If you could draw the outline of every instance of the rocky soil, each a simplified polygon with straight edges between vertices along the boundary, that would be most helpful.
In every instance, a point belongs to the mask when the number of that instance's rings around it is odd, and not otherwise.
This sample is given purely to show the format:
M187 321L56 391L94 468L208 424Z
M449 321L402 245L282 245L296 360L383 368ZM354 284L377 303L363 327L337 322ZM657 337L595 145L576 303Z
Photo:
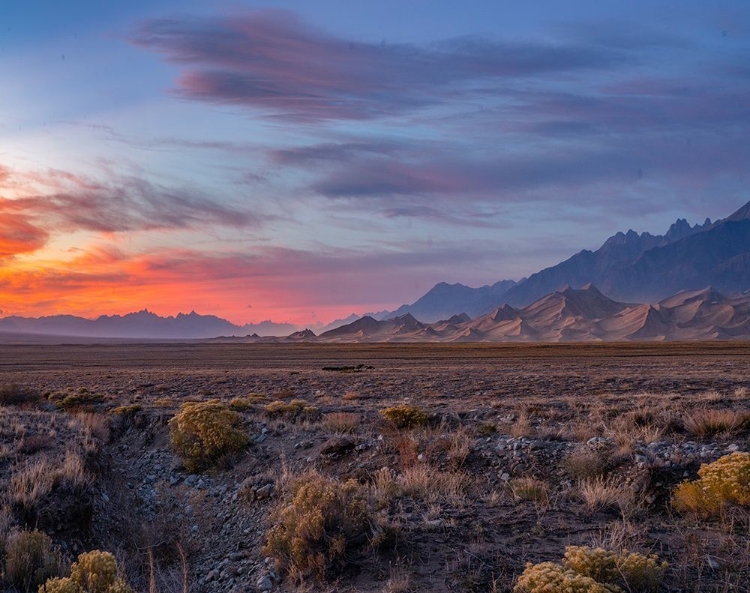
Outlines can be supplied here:
M149 346L5 347L0 368L0 384L18 383L49 393L82 387L105 397L85 410L63 410L44 402L37 411L2 408L4 457L0 469L6 484L16 465L32 458L11 451L20 441L13 425L23 424L26 437L46 432L36 413L69 420L83 413L103 419L106 427L86 465L95 478L79 499L91 505L90 520L85 526L62 522L48 531L68 556L94 547L115 552L137 590L148 591L149 551L153 554L158 591L181 591L184 568L191 592L294 591L298 587L263 554L266 533L288 477L313 468L324 474L368 484L384 469L397 481L409 468L425 466L433 476L461 476L467 481L461 491L394 494L384 511L398 530L397 542L385 549L352 557L348 567L326 583L307 581L303 591L509 591L526 563L559 559L567 544L619 543L639 551L656 553L671 564L663 591L749 591L750 545L748 513L736 508L724 519L704 521L678 515L670 504L672 489L683 480L695 478L699 466L734 451L750 451L750 422L709 434L691 432L690 418L708 409L750 414L750 349L741 345L716 352L652 345L643 350L580 350L579 346L532 349L455 347L433 350L406 346L321 348L315 347ZM183 401L218 399L228 404L237 397L251 402L241 412L241 428L251 441L245 451L225 457L203 473L189 473L170 447L168 422ZM378 411L405 401L429 413L427 427L396 430ZM265 404L295 398L307 400L321 415L307 420L269 417ZM332 413L356 414L360 422L348 435L325 422ZM598 480L612 488L610 501L588 501L581 486ZM69 434L58 430L59 441L38 454L62 455L69 446L84 446ZM132 414L111 414L113 408L138 405ZM356 371L322 370L350 366Z

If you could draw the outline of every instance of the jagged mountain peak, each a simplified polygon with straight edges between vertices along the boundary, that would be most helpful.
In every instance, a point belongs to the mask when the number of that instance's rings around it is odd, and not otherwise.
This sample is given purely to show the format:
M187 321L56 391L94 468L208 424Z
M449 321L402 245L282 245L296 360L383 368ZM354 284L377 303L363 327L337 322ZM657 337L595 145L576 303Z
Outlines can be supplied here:
M290 339L303 340L308 339L312 339L317 337L315 333L309 328L304 328L306 329L300 331L294 332L287 337Z
M750 201L743 206L728 217L726 220L735 222L745 220L750 220Z
M457 324L465 322L470 320L472 318L464 312L452 316L446 320L448 323Z

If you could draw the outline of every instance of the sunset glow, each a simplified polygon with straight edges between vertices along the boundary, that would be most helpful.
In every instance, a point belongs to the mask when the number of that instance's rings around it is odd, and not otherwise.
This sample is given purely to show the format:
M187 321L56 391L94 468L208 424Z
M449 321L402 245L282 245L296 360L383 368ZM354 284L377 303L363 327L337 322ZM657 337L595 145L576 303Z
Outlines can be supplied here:
M0 16L0 280L1 316L124 314L146 308L163 316L196 310L242 324L270 319L302 326L410 303L440 280L475 286L520 278L571 255L581 247L594 248L618 229L663 232L678 215L693 222L738 208L750 199L750 109L750 11L745 3L682 2L675 10L646 3L581 3L579 9L549 1L524 8L493 2L272 3L131 2L118 7L86 0L65 11L52 1L35 6L13 0Z

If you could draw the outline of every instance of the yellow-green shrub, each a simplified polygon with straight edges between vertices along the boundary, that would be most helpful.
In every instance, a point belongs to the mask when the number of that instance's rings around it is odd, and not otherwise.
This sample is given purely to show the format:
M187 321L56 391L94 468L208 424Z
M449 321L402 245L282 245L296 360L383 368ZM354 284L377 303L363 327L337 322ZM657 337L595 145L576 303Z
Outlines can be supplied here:
M563 567L573 570L577 573L592 578L598 582L611 585L620 585L631 591L651 591L656 590L663 579L666 568L666 563L660 563L656 555L646 555L625 551L618 553L600 548L594 548L579 546L567 546L563 560Z
M253 404L247 399L239 397L234 397L229 403L230 408L236 411L241 412L250 410L253 408Z
M23 592L33 590L51 576L58 573L60 560L58 555L52 548L51 539L41 531L22 531L11 534L6 544L5 557L5 581L10 585Z
M136 414L142 410L142 406L139 404L130 404L116 407L110 410L109 414L113 416L132 416Z
M625 551L618 553L600 548L594 548L579 546L568 546L561 564L549 562L533 565L528 563L514 590L517 593L561 593L565 592L600 593L620 593L627 591L634 593L645 593L656 591L663 580L667 564L660 561L656 555L647 555Z
M379 413L397 428L401 429L424 425L428 422L429 418L428 414L418 407L407 404L399 404L399 405L383 409Z
M85 411L95 409L95 406L105 401L105 396L99 393L91 392L86 388L81 388L76 391L69 389L66 391L56 392L49 395L48 399L53 402L58 406L66 410L76 409Z
M303 419L314 420L320 416L319 408L309 405L307 401L299 399L295 399L289 402L278 400L274 401L264 406L265 412L272 418L285 418L290 420Z
M735 504L745 506L750 505L750 453L740 452L735 452L721 458L710 464L703 464L698 473L700 479L690 482L684 482L678 486L673 495L673 504L678 511L689 512L708 517L718 514L726 504Z
M514 589L514 593L619 593L619 590L602 584L589 577L581 575L570 569L565 569L557 563L545 562L534 565L529 563L520 577Z
M39 587L39 593L134 593L121 576L117 563L113 555L107 552L95 550L79 555L77 562L72 565L69 577L50 579L44 585Z
M279 568L300 581L312 575L322 581L335 569L345 564L349 555L369 542L371 535L371 518L366 498L361 487L354 480L343 483L311 472L297 480L292 486L289 500L281 503L273 515L274 525L269 531L263 553L275 559Z
M46 581L44 585L39 587L38 593L81 593L81 589L68 577L60 578L59 576Z
M197 471L206 467L222 455L241 450L248 444L248 437L236 427L240 419L239 414L216 400L207 402L192 402L183 404L180 410L170 421L170 441L173 448L184 460L186 468L190 471Z

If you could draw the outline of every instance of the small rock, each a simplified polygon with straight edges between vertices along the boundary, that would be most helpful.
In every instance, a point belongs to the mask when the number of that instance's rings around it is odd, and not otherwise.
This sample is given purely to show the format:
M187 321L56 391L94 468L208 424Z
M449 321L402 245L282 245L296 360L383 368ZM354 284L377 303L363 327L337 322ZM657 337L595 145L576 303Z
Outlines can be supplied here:
M269 483L255 490L255 498L258 500L263 500L269 498L274 494L275 488L274 483Z
M263 575L257 580L256 584L257 588L261 591L269 591L272 589L273 585L271 578L267 575Z
M321 450L321 454L330 457L341 457L349 453L355 449L356 443L350 437L340 437L329 440Z

